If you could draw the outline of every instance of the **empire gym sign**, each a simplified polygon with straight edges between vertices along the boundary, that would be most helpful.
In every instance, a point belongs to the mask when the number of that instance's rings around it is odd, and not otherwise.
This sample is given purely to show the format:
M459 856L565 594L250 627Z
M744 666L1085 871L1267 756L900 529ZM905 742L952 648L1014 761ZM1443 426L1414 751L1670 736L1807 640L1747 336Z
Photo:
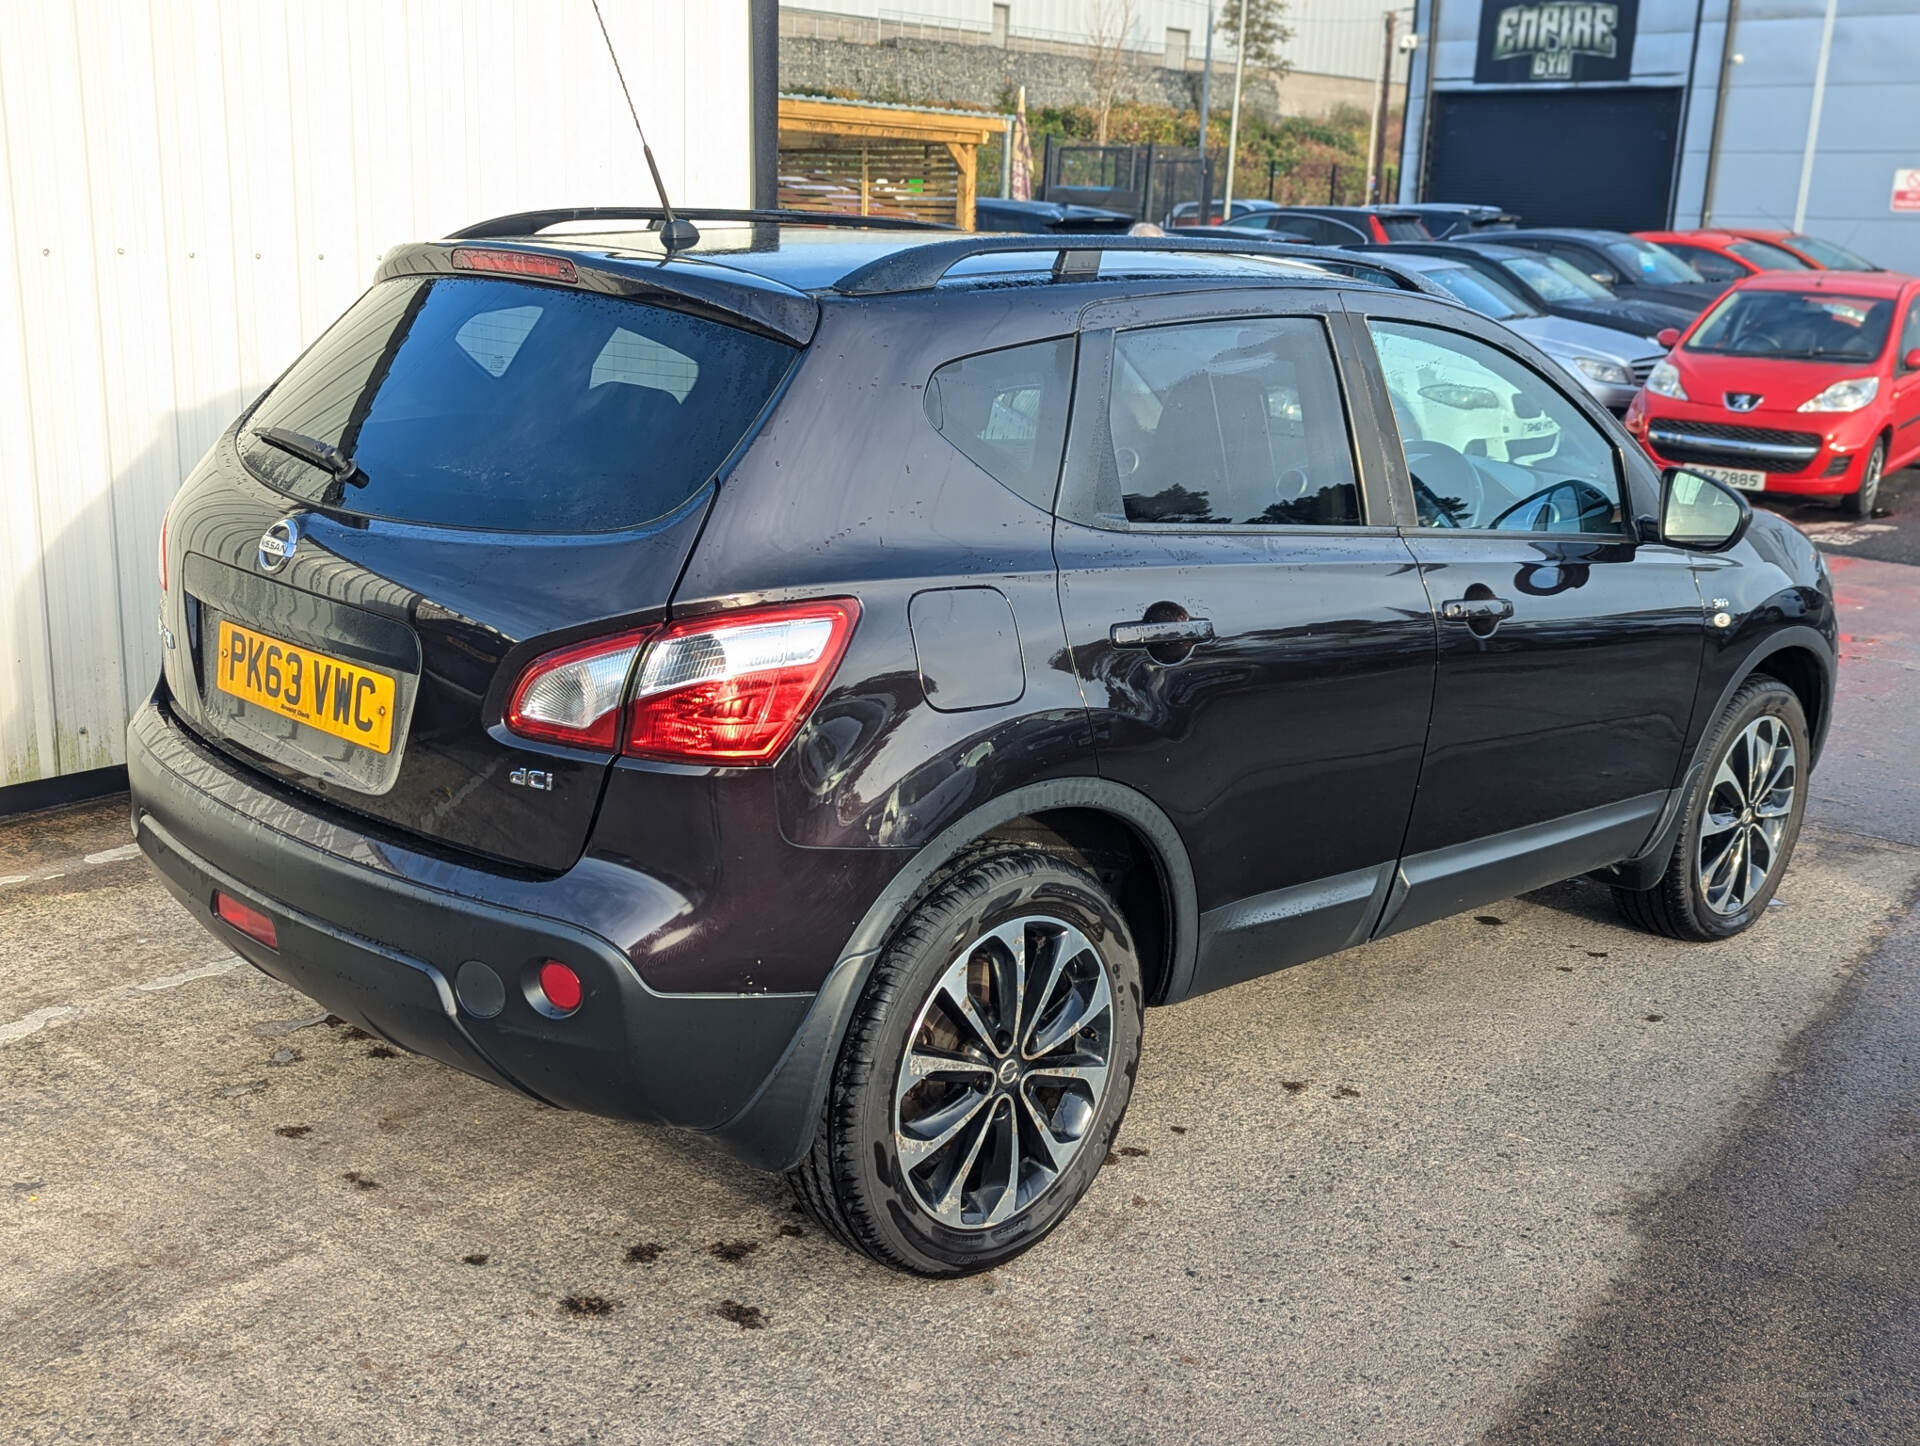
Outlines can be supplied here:
M1630 72L1637 6L1636 0L1538 0L1534 3L1500 4L1498 0L1484 0L1475 77L1476 83L1561 82L1626 79Z

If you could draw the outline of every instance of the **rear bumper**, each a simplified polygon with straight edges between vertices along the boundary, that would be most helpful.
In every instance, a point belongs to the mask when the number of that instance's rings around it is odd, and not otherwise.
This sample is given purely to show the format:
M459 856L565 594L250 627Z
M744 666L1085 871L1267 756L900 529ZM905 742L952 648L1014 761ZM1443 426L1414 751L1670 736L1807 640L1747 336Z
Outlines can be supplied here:
M579 897L581 882L565 875L546 884L512 881L516 902L551 891L554 913L485 903L500 881L483 870L442 863L431 887L403 875L395 847L322 815L209 750L152 702L137 714L129 730L128 765L137 841L175 897L240 956L344 1018L417 1053L563 1108L718 1133L722 1143L752 1125L750 1106L787 1052L815 999L812 994L661 994L648 988L626 955L603 937L570 921L559 904ZM525 986L545 958L569 964L584 982L584 1002L574 1014L558 1020L533 1007ZM274 919L279 946L271 950L214 917L215 891L233 893ZM498 1012L490 1006L480 966L500 981Z

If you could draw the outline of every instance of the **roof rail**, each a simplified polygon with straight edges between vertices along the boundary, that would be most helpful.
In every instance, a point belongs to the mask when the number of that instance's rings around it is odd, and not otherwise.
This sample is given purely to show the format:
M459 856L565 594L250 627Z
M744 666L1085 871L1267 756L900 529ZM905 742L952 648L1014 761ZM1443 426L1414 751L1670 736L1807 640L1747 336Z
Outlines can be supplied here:
M1364 261L1339 248L1213 237L1057 236L977 236L935 241L897 251L850 271L835 284L834 291L845 296L868 296L931 289L956 265L975 256L1030 253L1054 253L1054 280L1089 280L1097 277L1101 255L1110 252L1243 255L1327 265L1351 277L1361 270L1385 274L1400 289L1451 299L1443 290L1416 271L1370 257ZM1369 276L1356 277L1377 285Z
M451 233L447 239L466 240L532 236L548 227L572 221L635 221L664 222L666 213L658 207L602 206L538 210L509 214L477 222ZM814 225L870 229L950 231L954 228L934 223L902 218L787 209L759 210L755 209L675 208L674 215L695 220Z

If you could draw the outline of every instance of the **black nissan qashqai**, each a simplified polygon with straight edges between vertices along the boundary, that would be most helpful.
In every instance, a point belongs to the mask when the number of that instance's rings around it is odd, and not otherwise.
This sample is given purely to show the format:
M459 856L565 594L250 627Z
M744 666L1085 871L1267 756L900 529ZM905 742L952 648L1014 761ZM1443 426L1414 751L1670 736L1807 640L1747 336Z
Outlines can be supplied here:
M557 1106L700 1131L746 1162L788 1174L803 1205L842 1241L896 1268L945 1275L992 1266L1041 1240L1087 1190L1121 1124L1141 1052L1142 1012L1577 874L1608 882L1631 920L1680 939L1725 939L1759 919L1788 865L1834 692L1831 580L1806 537L1703 476L1655 468L1574 378L1501 326L1352 259L1228 240L955 236L731 219L669 253L644 212L608 211L561 235L568 212L515 216L389 254L368 291L222 437L175 498L160 543L164 677L129 729L136 837L177 898L250 963L384 1039Z

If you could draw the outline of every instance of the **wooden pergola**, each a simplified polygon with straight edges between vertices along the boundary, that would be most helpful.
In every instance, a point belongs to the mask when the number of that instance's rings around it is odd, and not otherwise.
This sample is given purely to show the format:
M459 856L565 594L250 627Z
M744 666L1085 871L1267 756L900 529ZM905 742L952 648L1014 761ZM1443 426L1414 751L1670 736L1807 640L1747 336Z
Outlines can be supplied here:
M834 101L782 97L779 102L780 204L800 209L839 210L857 208L860 215L902 215L947 222L973 230L977 151L982 144L1005 133L1001 117Z

